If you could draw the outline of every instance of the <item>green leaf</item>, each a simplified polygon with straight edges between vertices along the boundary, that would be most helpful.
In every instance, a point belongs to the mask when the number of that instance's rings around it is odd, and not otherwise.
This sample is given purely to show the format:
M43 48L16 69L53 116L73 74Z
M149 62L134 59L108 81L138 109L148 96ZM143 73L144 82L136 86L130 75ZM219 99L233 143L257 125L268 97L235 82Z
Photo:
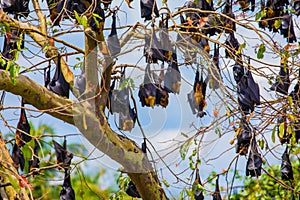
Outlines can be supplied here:
M242 50L242 49L246 47L246 43L242 43L239 47L237 53L236 51L236 55L240 55Z
M84 25L82 26L86 28L87 26L88 28L88 20L86 16L84 16L86 15L82 16L81 21L81 25Z
M189 148L192 143L192 140L190 140L190 141L184 144L180 147L180 155L183 161L184 160L185 160L187 152L188 152Z
M182 132L181 131L181 135L185 137L185 138L189 138L190 137L186 134Z
M265 46L262 42L262 45L261 43L258 50L257 57L259 59L263 59L264 58L264 54L266 50Z
M79 24L83 24L81 22L81 18L78 14L76 10L74 10L75 18Z
M280 28L282 24L282 20L281 19L277 19L276 21L275 19L274 26L277 30L278 29Z
M275 134L277 126L274 126L272 132L271 138L273 143L275 143Z
M164 178L162 181L166 187L169 187L170 185Z
M258 21L262 19L262 18L266 16L266 12L267 11L263 10L262 11L257 13L256 16L255 20Z
M285 132L284 128L285 124L286 123L282 122L279 127L279 135L282 139L284 136Z

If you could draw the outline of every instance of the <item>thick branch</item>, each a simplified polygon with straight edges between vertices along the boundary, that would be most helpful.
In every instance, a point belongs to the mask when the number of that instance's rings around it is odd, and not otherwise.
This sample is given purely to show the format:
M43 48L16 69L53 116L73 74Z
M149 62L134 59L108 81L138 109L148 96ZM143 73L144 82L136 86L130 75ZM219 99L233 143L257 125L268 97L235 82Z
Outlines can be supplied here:
M134 142L113 132L106 121L101 125L94 111L95 108L86 101L82 102L74 102L54 94L41 85L28 78L25 76L21 75L16 78L16 85L13 85L9 77L9 73L3 70L0 70L0 90L4 90L12 93L16 95L21 95L27 103L33 105L38 109L55 117L76 126L81 132L94 146L114 160L121 164L134 182L144 199L166 199L166 196L152 170L152 168L145 154L138 148Z

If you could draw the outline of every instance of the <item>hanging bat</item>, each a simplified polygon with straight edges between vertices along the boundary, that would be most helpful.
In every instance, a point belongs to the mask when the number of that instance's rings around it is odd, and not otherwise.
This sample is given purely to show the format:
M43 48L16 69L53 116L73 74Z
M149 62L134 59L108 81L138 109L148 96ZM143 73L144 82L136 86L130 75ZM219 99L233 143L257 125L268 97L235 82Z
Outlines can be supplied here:
M211 36L213 36L217 33L221 33L222 31L221 26L222 28L222 21L221 23L220 18L213 14L210 14L206 17L202 17L200 20L199 24L202 29L203 34Z
M248 147L249 147L252 136L252 131L249 125L245 119L242 119L241 122L241 126L240 124L241 129L238 134L237 136L236 153L239 153L241 155L246 155L248 152Z
M209 87L214 90L219 88L220 86L220 82L222 82L221 71L220 73L219 62L219 45L214 44L214 52L212 65L210 65L208 69L209 75Z
M29 0L2 0L0 6L2 8L4 12L11 14L15 14L19 16L25 17L26 18L29 14Z
M244 114L248 114L250 109L251 112L255 111L254 110L254 106L260 104L260 96L259 87L257 83L254 80L250 71L247 71L246 75L241 77L241 78L238 83L237 89L239 106L244 113Z
M144 83L140 85L138 95L142 104L142 107L146 106L148 107L152 107L155 105L156 93L156 86L152 83L151 79L150 64L148 63L145 70Z
M60 200L75 200L75 193L73 188L72 188L70 176L70 171L69 173L67 169L65 169L65 175L63 184L62 189L60 193Z
M78 89L81 96L84 92L86 87L86 78L85 73L85 69L83 66L83 70L82 70L80 75L75 78L74 84L74 88Z
M288 67L281 65L280 68L279 74L276 79L276 82L271 86L270 90L280 93L284 95L287 95L288 93L288 89L290 85L289 71Z
M192 24L195 24L196 22L200 17L199 13L192 11L186 11L185 14L187 21L191 21ZM192 8L195 9L197 8L197 6L194 1L186 1L183 7L181 8L186 9Z
M213 196L213 200L222 200L222 198L220 194L219 183L219 175L217 175L216 183L215 192L211 195Z
M144 142L142 143L141 150L144 151L142 152L146 154L147 153L147 149L146 140L144 137Z
M113 12L112 19L112 23L111 32L109 36L108 37L107 42L108 48L112 57L114 57L121 52L120 42L118 38L116 26L116 14L117 13Z
M298 16L300 15L300 0L295 0L293 4L293 10L295 10L294 14Z
M202 117L207 114L202 110L206 108L206 103L205 99L206 91L206 85L207 87L206 81L203 80L202 73L201 75L201 79L200 76L198 68L197 70L194 83L194 87L192 91L188 94L188 101L192 110L193 114L197 114L197 117L203 118Z
M33 152L31 160L29 160L29 172L32 172L35 168L39 168L40 167L39 165L40 161L38 155L38 143L35 141L34 151ZM38 173L39 172L34 172L33 175L37 175Z
M155 103L156 105L160 105L165 108L165 106L166 108L169 102L168 100L169 96L167 91L159 85L156 85L156 92Z
M158 17L159 15L158 9L157 7L156 0L140 0L141 16L141 18L145 18L145 20L152 20L152 11L154 11L155 16Z
M17 169L20 167L21 170L23 171L25 164L25 159L23 154L19 146L15 143L13 146L13 148L11 158L12 158L14 167Z
M198 189L197 185L198 186L199 183L202 187L202 185L200 177L199 170L200 169L196 168L196 178L195 178L193 186L194 186L194 196L195 200L204 200L204 198L203 191Z
M157 38L156 35L154 28L152 28L152 30L151 39L147 34L145 37L144 56L145 55L147 64L148 63L157 63L157 60L164 61L164 55L163 50L160 43Z
M289 143L289 140L291 135L289 133L288 135L287 128L287 116L286 109L283 109L282 112L282 114L278 117L277 122L277 133L279 140L282 143L280 144ZM284 123L284 130L283 130L284 132L282 136L281 135L279 128L280 124L281 124Z
M180 90L181 82L181 75L178 66L177 58L176 47L173 51L172 58L170 62L166 72L164 76L164 88L167 92L179 94Z
M22 99L22 102L21 107L22 105L19 121L17 125L17 130L15 136L16 144L20 147L25 146L23 145L31 140L30 131L30 127L29 123L27 119L26 113L24 107L24 102Z
M47 87L50 83L51 79L50 81L50 73L51 67L51 63L50 62L52 61L49 61L49 63L47 67L48 68L44 68L44 86Z
M225 44L227 47L225 49L225 56L226 58L231 57L229 58L235 59L236 51L238 51L240 45L238 41L235 37L234 32L232 32L228 35L230 36L226 39Z
M225 17L221 16L221 20L225 29L225 33L233 33L231 32L236 31L236 25L234 21L232 20L235 20L235 16L233 12L232 11L232 5L230 1L228 0L227 0L225 4L225 6L222 12L222 13L230 18L231 19L229 19Z
M130 181L126 190L126 193L130 196L134 198L141 198L141 197L139 193L136 188L136 187L132 181Z
M64 17L68 17L69 16L74 17L74 11L76 11L79 15L83 14L86 10L87 9L87 5L81 0L63 0L65 1L60 1L57 6L57 14L58 12L60 16L62 12L66 11L67 13L67 14L62 13L64 14Z
M238 2L242 10L245 11L249 10L249 6L251 6L251 11L253 12L255 9L255 0L238 0Z
M257 145L255 138L255 136L252 140L251 144L250 151L246 167L246 176L257 177L261 175L262 163L262 159L260 153L258 152Z
M282 34L284 38L287 38L287 41L290 43L296 42L297 40L294 30L293 20L292 15L287 12L283 15L281 23L282 22L280 29L281 36Z
M3 57L4 57L6 61L13 60L15 56L15 52L16 50L20 50L24 48L24 33L23 36L20 47L18 47L17 43L20 38L21 32L20 34L19 30L13 30L8 32L4 35L4 43L3 48L1 53ZM6 70L7 64L1 65L0 63L0 69ZM21 49L18 49L19 48Z
M56 155L57 160L56 163L58 164L63 163L63 167L66 169L70 167L71 161L73 157L73 154L71 152L67 151L66 146L66 139L65 137L64 142L62 147L60 144L53 140L54 147Z
M201 9L202 10L213 11L215 10L213 5L213 1L202 0L198 0L198 2L197 7ZM201 17L206 16L208 15L205 13L200 13L200 15Z
M58 59L54 76L47 88L51 91L61 96L69 98L69 92L70 86L68 82L65 79L61 69L61 57L59 54L57 58Z
M280 170L281 178L284 180L294 180L293 173L292 165L290 161L289 156L288 147L286 147L286 149L282 156L282 161Z
M162 13L162 17L161 28L159 34L160 41L161 45L162 52L164 56L164 61L170 62L169 61L171 60L172 56L172 45L169 37L168 24L168 15L164 20L164 16Z
M298 143L298 142L300 138L300 122L298 121L299 122L295 122L294 127L295 135L295 139L297 143Z
M122 130L127 131L131 131L134 127L135 121L136 123L137 116L136 112L134 108L130 108L130 106L128 103L128 109L123 111L119 113L119 128Z
M105 20L105 15L104 11L101 7L101 1L97 1L97 2L94 12L95 15L92 18L90 23L90 27L91 27L93 31L97 32L101 32L103 29L104 24ZM104 8L105 10L105 7Z

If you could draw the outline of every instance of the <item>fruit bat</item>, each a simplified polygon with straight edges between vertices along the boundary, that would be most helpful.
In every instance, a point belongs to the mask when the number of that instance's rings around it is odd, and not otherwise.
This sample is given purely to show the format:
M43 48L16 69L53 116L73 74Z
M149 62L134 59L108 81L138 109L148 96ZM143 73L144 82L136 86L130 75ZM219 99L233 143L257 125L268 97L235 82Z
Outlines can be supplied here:
M287 12L286 12L282 18L281 23L280 31L281 35L283 35L284 38L287 38L287 41L290 43L296 42L297 40L294 30L293 20L292 15Z
M248 70L246 75L241 77L240 81L238 83L237 89L238 99L239 105L244 114L248 114L250 109L251 112L255 111L254 110L254 106L260 104L260 96L259 87L257 83L254 80L250 71L249 72Z
M87 9L86 5L83 0L65 0L58 2L57 7L57 13L60 13L65 11L68 13L64 16L70 16L74 17L74 11L76 11L79 15L83 14L86 10Z
M66 139L65 137L64 142L62 147L60 144L53 140L54 148L56 153L57 163L58 164L63 163L63 167L67 169L68 168L70 167L71 161L73 157L73 154L71 152L67 151L66 146Z
M191 20L193 23L193 25L196 21L197 20L200 18L199 14L193 11L186 11L185 14L187 20ZM197 6L194 1L188 0L190 1L186 1L183 7L183 9L187 9L192 8L196 9L197 7Z
M168 18L164 19L163 18L164 15L162 15L161 30L160 28L159 36L162 50L164 57L164 61L169 61L171 60L172 52L172 45L169 37L168 24Z
M114 79L111 90L110 106L110 110L112 114L115 113L121 113L121 112L125 113L125 109L127 112L128 108L129 103L130 105L129 98L129 91L127 87L122 88L121 90L117 89L114 89L115 80ZM124 76L122 73L120 81L122 83L123 79L124 81Z
M4 43L3 48L1 53L5 60L10 61L8 60L13 60L15 56L15 54L14 50L18 50L18 46L17 43L20 38L20 32L17 30L13 30L9 32L8 31L6 35L4 35ZM23 37L20 48L24 48L24 35L23 33ZM7 66L5 63L5 65L1 65L0 63L0 69L4 69L5 70Z
M235 16L233 12L232 11L232 5L229 0L227 0L225 4L225 6L222 12L222 13L232 19L229 19L225 17L221 16L221 20L223 24L223 25L225 28L225 33L230 33L234 31L236 31L236 25L234 21L232 20L235 20Z
M30 131L30 127L29 123L27 119L26 113L24 107L24 103L22 99L22 102L21 107L22 105L19 121L17 125L17 130L15 136L16 144L20 147L24 146L23 145L31 140Z
M252 13L255 9L255 0L238 0L239 5L240 5L242 10L245 11L249 10L249 5L251 8Z
M124 110L123 111L119 113L119 128L122 130L127 131L131 131L134 127L135 121L136 123L137 116L136 112L134 108L130 108L130 106L128 103L128 109Z
M262 163L262 159L260 153L258 152L257 145L255 138L255 136L252 140L250 148L250 151L246 167L246 176L257 177L261 175Z
M244 71L244 67L241 65L237 63L233 66L233 72L234 80L235 80L237 84L241 81L245 73Z
M126 190L126 193L130 196L134 198L141 198L141 197L139 193L136 188L136 187L132 181L130 181Z
M286 109L283 109L281 116L278 117L277 122L277 134L279 139L281 143L281 144L288 143L289 141L289 139L291 135L288 134L287 129L287 116ZM283 129L284 132L282 136L281 135L279 128L282 123L284 124Z
M295 13L294 14L298 16L300 15L300 0L295 0L293 4L293 8L295 11Z
M61 7L63 4L59 1L61 0L46 0L47 4L50 14L50 19L53 24L53 26L58 26L60 23L62 17L62 13L58 13L57 11L58 7L58 3ZM62 2L64 2L63 0Z
M235 59L236 51L238 51L240 45L238 41L235 37L234 32L231 32L225 42L225 46L226 44L227 46L225 49L225 56L226 58L231 57L229 58Z
M164 88L167 92L179 94L180 90L181 82L181 75L178 66L176 49L173 50L172 58L170 62L166 72L164 76Z
M222 200L222 198L220 194L219 183L219 175L218 175L216 180L216 184L215 191L212 195L213 196L213 200Z
M202 10L213 11L214 11L213 1L202 0L198 0L198 2L197 7ZM200 13L200 15L201 17L206 16L208 15L205 13Z
M220 86L220 82L222 82L221 71L220 73L219 62L219 45L214 44L214 52L212 65L210 65L208 69L209 75L209 87L214 90L219 88Z
M83 70L82 70L80 75L75 78L74 84L74 88L78 89L81 96L84 92L86 87L86 80L85 71L83 67Z
M246 155L248 151L248 147L249 147L252 136L252 131L249 125L245 119L242 119L241 122L241 129L238 134L237 136L236 153L239 153L241 155Z
M60 95L61 96L69 98L69 92L70 86L68 82L65 79L61 69L61 57L59 54L57 58L58 59L54 76L50 83L49 82L48 89L56 94Z
M296 142L298 143L298 142L300 138L300 122L299 121L294 124L295 138Z
M99 16L93 16L90 23L90 27L91 27L93 31L97 32L101 32L103 29L104 24L105 20L105 15L104 11L101 7L101 1L98 0L96 4L95 11L94 9L93 13Z
M21 170L23 171L25 164L25 159L23 154L19 146L15 143L13 146L12 154L11 157L14 163L13 163L15 168L18 169L20 167Z
M152 32L151 37L147 35L145 37L144 56L145 55L147 64L148 63L157 63L157 60L164 61L164 55L163 50L161 46L161 44L158 40L156 36L156 34L154 28L152 28Z
M155 103L156 105L160 105L165 108L165 106L166 108L169 102L168 100L169 96L167 91L159 85L156 85L157 89L156 87L156 92Z
M155 86L151 80L150 64L148 63L145 70L144 83L140 85L138 95L143 108L145 106L149 107L153 107L155 104L157 87Z
M141 150L144 151L142 152L146 154L147 153L147 149L146 140L144 137L144 142L142 143Z
M11 14L15 14L21 16L26 17L28 16L30 11L29 10L29 0L2 0L1 3L0 7L2 8L4 12Z
M294 179L293 174L292 164L291 163L289 157L288 147L286 147L286 149L282 156L282 161L280 170L281 178L284 180L292 180Z
M112 16L112 23L111 32L109 36L108 37L107 42L108 48L112 57L114 57L121 52L120 42L118 38L116 27L116 13L114 12Z
M199 170L200 169L196 168L196 177L193 185L194 187L194 196L195 200L204 200L204 198L203 191L198 189L199 188L197 187L199 183L202 187L202 185L200 177Z
M284 95L287 95L288 93L288 89L290 85L289 71L288 67L281 65L280 68L279 74L276 79L276 82L271 86L270 90L275 91Z
M158 17L159 15L158 9L157 7L156 0L140 0L141 14L141 18L145 18L145 20L152 20L152 12L154 11L155 16Z
M49 84L50 82L50 74L51 66L50 62L52 61L49 61L49 66L48 64L47 68L44 69L44 85L46 88Z
M34 150L33 152L31 160L29 160L29 172L31 172L35 169L33 168L39 168L39 165L40 161L38 155L38 145L36 141L35 142ZM34 172L33 175L39 174L38 173L38 172Z
M206 88L207 84L206 81L203 80L202 73L200 78L199 70L197 68L193 89L187 96L188 97L188 101L192 110L193 114L197 114L197 117L203 118L202 117L207 114L202 110L206 108L205 94L206 96Z
M60 200L75 200L75 193L73 189L71 184L70 173L66 168L65 171L65 175L63 185L62 184L62 189L60 193Z

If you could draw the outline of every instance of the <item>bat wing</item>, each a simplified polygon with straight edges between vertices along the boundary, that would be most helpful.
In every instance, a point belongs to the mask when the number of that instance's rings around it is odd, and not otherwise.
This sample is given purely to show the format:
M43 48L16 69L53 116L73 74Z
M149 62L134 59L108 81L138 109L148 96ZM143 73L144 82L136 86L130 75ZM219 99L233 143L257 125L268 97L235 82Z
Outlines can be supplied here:
M248 88L251 98L256 105L259 105L260 103L260 92L258 84L254 81L252 74L250 71L248 71L247 76L247 82Z
M130 181L126 190L126 193L130 196L134 198L141 198L141 197L139 193L136 188L136 187L132 181Z
M61 192L60 193L60 200L75 200L75 193L73 189L71 183L70 174L67 169L66 171L65 169L65 175L63 184L63 188Z
M212 196L213 196L213 200L222 200L222 198L220 194L219 183L219 176L217 176L216 183L215 191Z
M288 93L288 89L290 85L289 71L287 67L286 68L282 66L280 67L279 76L277 78L275 83L271 86L270 90L278 92L282 94L287 95Z
M16 132L16 141L17 145L21 147L22 146L26 143L30 141L31 140L30 131L30 127L29 123L27 119L26 113L23 107L24 107L24 103L22 101L22 106L19 121L17 127L18 130ZM20 130L22 131L19 131Z
M168 92L163 89L160 85L157 85L156 93L156 97L155 99L156 105L160 105L165 108L165 106L166 108L169 102L168 99L169 97Z
M257 177L261 175L262 163L262 159L260 154L258 153L257 146L255 138L253 138L252 141L249 155L246 167L246 176Z
M291 163L289 158L288 147L286 147L286 149L282 156L282 161L280 171L281 176L283 180L292 180L294 179L293 174L292 164Z
M54 148L56 153L57 163L63 163L66 157L66 151L63 146L60 145L60 144L53 140Z
M151 20L152 18L152 12L154 6L154 13L158 18L159 14L157 6L155 2L155 0L140 0L141 13L141 17L144 18L146 19L144 20Z
M162 21L162 28L160 30L159 35L161 46L162 51L164 56L164 61L169 61L171 60L172 52L172 47L171 42L169 37L168 24L168 19L166 19Z
M12 154L11 158L12 158L15 167L17 168L21 167L19 168L23 171L25 164L25 159L23 154L19 146L15 143L13 147Z
M58 62L56 68L55 74L52 80L48 86L49 89L56 94L60 95L61 96L69 98L69 92L70 86L68 82L65 79L61 69L61 58L62 57L58 56Z
M193 114L196 114L197 113L196 110L194 102L194 91L192 90L191 92L187 94L188 101Z
M121 52L121 48L119 39L118 38L116 27L116 19L115 12L112 17L113 18L112 23L112 27L110 35L108 37L107 43L111 56L115 57L115 56Z
M241 131L237 136L237 140L236 153L239 153L241 155L246 155L248 151L248 147L249 147L252 136L252 131L248 123L244 120L241 121L242 125L242 129Z
M196 176L193 187L194 187L194 196L195 200L204 200L204 198L203 191L198 189L198 185L199 183L202 187L202 185L200 177L199 170L197 167L196 172Z

